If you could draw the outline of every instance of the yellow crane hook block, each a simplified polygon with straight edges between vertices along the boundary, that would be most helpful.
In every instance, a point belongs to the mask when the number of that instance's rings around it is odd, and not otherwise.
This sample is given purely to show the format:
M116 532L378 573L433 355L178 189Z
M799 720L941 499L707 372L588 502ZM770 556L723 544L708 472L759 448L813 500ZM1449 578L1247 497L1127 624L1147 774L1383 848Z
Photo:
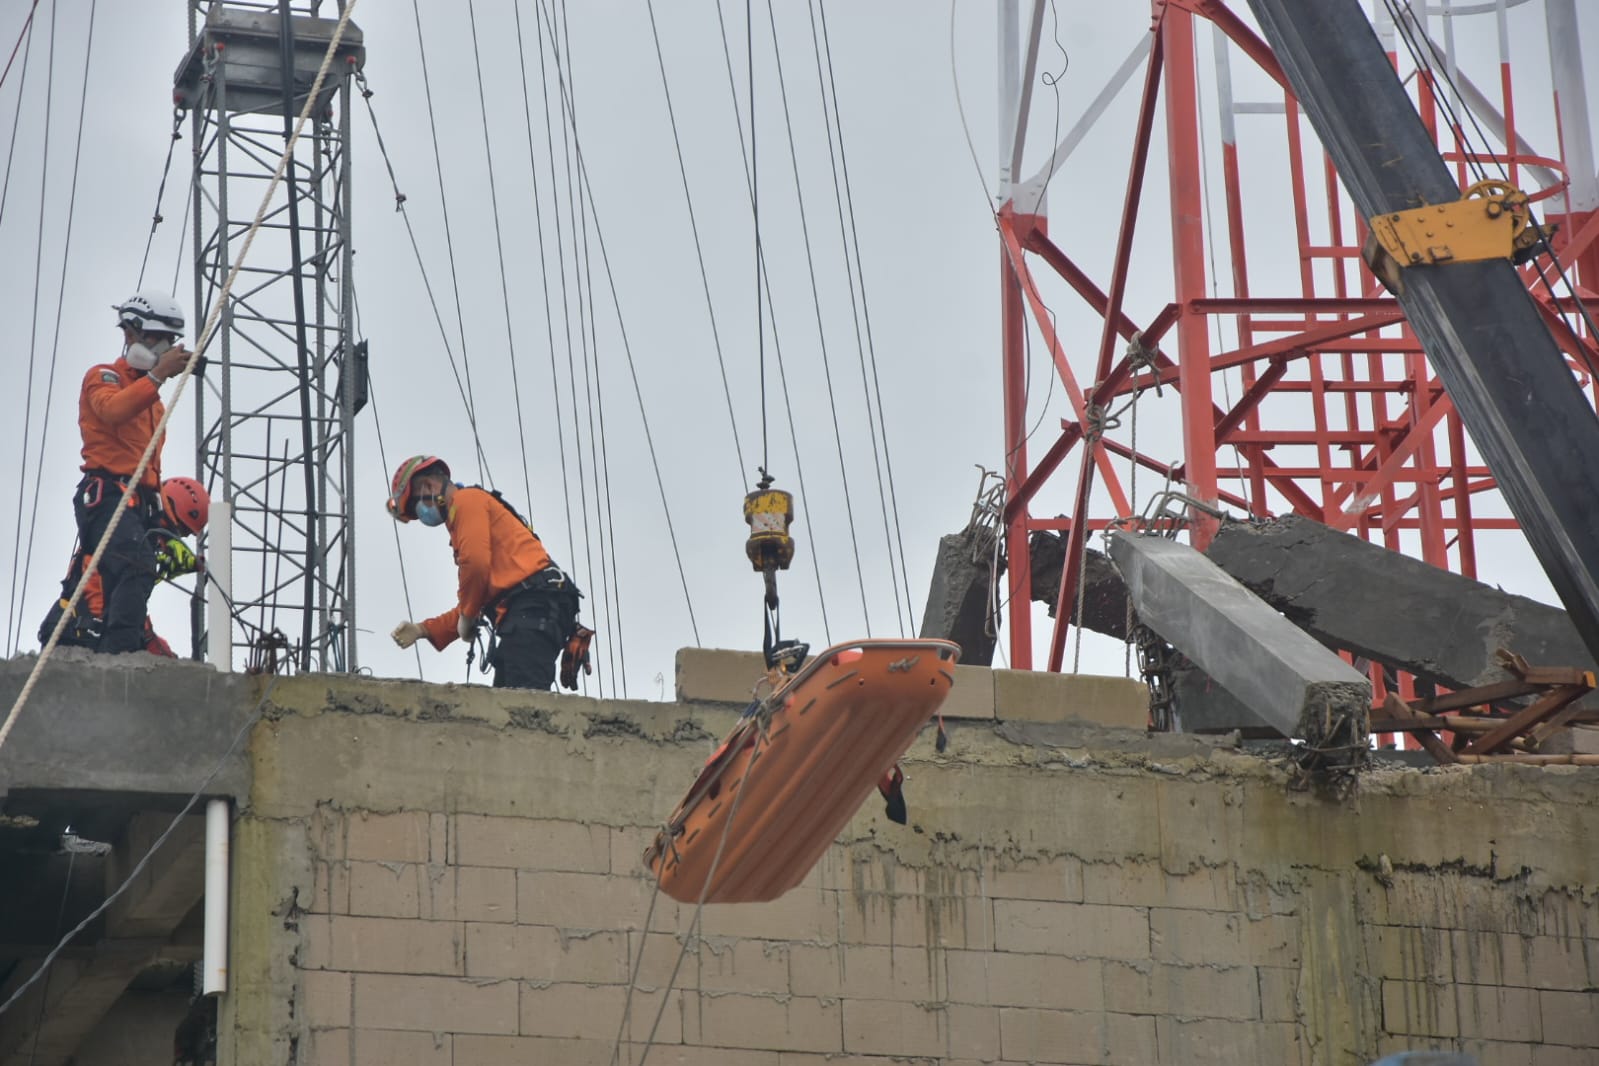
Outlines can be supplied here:
M1470 186L1459 200L1373 216L1369 221L1370 231L1361 251L1363 259L1389 292L1399 295L1403 290L1400 268L1499 259L1518 262L1535 251L1540 233L1531 221L1527 194L1506 182L1487 180Z
M744 517L751 531L746 543L746 554L756 571L765 572L789 568L796 547L788 529L793 520L793 498L790 492L770 488L771 479L765 476L757 490L747 494L744 501Z

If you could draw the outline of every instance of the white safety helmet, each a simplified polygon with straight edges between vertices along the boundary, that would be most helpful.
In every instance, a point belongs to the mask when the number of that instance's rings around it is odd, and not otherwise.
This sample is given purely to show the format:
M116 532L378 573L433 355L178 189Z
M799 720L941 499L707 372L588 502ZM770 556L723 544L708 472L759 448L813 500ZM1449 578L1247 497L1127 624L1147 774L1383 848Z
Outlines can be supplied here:
M146 290L135 294L119 305L113 305L113 310L118 311L118 325L131 327L142 333L171 333L177 336L184 331L185 319L183 308L170 296L153 290Z

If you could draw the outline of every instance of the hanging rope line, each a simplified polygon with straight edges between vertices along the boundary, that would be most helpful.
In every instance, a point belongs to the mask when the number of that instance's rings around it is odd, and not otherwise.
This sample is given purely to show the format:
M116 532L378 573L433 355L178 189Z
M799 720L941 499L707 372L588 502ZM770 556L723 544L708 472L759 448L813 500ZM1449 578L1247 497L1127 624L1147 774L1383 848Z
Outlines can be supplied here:
M23 62L19 72L19 84L7 154L6 170L3 184L0 184L0 221L3 221L8 196L11 173L18 139L17 134L20 121L20 114L27 84L27 70L31 53L33 13L31 9L21 39L23 43ZM39 0L35 0L35 9Z
M556 432L562 485L570 484L569 463L566 448L566 432L562 409L558 370L556 360L543 212L543 200L539 183L531 115L531 106L520 5L513 5L523 96L524 118L528 142L528 160L533 189L533 200L539 256L539 267L551 380L551 394L555 409ZM561 492L561 496L569 550L575 551L575 538L568 492ZM550 143L548 96L546 91L543 115L545 124L546 144ZM555 188L552 157L550 187L553 196ZM540 59L542 72L543 57L541 48Z
M734 440L739 482L742 487L748 469L744 464L741 441L727 374L725 359L695 210L689 184L683 150L665 66L652 0L646 0L655 50L685 201L712 334L714 347Z
M504 249L503 232L498 205L497 186L482 72L482 65L475 11L475 0L467 0L477 90L481 114L486 167L505 323L508 360L510 366L524 486L524 498L530 508L534 501L529 472L531 466L527 448L525 415L523 410Z
M91 66L93 36L98 0L91 0L84 56L84 72L80 92L80 102L68 203L55 315L40 438L41 444L37 458L33 482L33 494L26 551L22 570L23 576L31 572L31 558L36 532L43 475L45 444L49 439L54 386L58 367L65 287L70 255L86 108L88 77ZM17 653L21 640L14 640L11 646L12 656ZM17 575L14 568L12 577L13 591L17 585ZM30 353L30 378L33 361ZM31 409L31 382L29 389Z
M757 331L762 433L762 457L761 470L763 477L770 468L768 437L768 418L764 340L763 293L764 262L761 243L756 98L753 68L753 25L751 0L746 0L746 66L750 132L748 157L746 163L750 177L755 266L755 311Z
M811 14L813 54L816 59L819 89L823 105L824 127L827 133L841 241L844 237L846 207L848 216L848 241L844 241L846 278L849 289L858 358L861 362L863 391L866 387L866 362L869 357L871 369L871 398L875 400L876 418L872 419L872 401L868 402L868 425L873 447L873 467L876 474L886 536L889 532L889 511L892 510L892 539L888 546L891 576L897 545L899 578L904 587L906 618L913 632L916 628L913 601L908 575L885 412L872 334L864 268L861 256L831 52L823 1L818 0ZM823 59L817 47L817 13L820 17L821 39L825 51L826 85L822 84ZM879 463L877 431L882 435L881 467ZM886 494L883 472L886 467ZM856 301L856 285L861 299ZM865 346L862 353L863 325ZM831 108L827 107L831 89ZM902 623L901 636L907 632Z
M48 189L51 112L53 96L53 73L56 38L55 6L52 2L46 73L43 133L43 146L40 156L41 176L40 209L37 221L33 295L30 319L29 354L25 394L27 401L24 415L17 482L16 529L12 543L20 543L25 497L28 448L31 439L31 423L33 390L40 290L43 275L42 262L45 215L44 206ZM12 563L12 585L8 618L8 645L14 652L19 642L15 630L21 599L17 581L18 557L14 551ZM22 94L19 86L19 107Z
M0 72L0 87L2 87L16 58L18 50L22 46L25 39L29 38L31 31L33 18L40 0L33 0L19 34L18 39L10 53L4 70Z
M420 62L436 175L440 193L439 201L443 219L443 226L461 354L462 369L469 412L469 420L473 427L480 478L493 482L481 440L476 433L476 419L475 398L470 371L469 355L464 328L464 320L443 169L425 47L425 43L417 0L412 0L413 12L420 57Z
M143 254L137 283L135 289L142 289L145 274L154 238L159 225L163 222L162 207L167 182L175 147L181 137L181 128L184 112L180 109L174 109L174 123L158 188L151 224Z
M784 397L784 405L800 491L796 501L800 521L811 530L811 550L804 554L809 558L817 590L819 609L827 642L832 643L821 573L819 531L811 521L807 502L810 498L790 395L787 384L780 329L772 299L772 285L763 258L757 258L765 295L765 310L771 321L774 353ZM753 210L754 194L750 155L744 140L742 118L738 109L738 96L730 45L721 0L716 0L724 62L744 167L746 193Z
M833 382L810 233L793 132L792 120L771 0L767 0L769 23L780 98L783 111L802 237L818 334L818 343L837 454L847 520L865 626L868 631L872 630L870 613L853 504ZM897 618L899 611L899 591L897 583L894 587ZM752 110L752 146L753 142L753 114Z
M194 350L180 375L174 394L133 472L129 476L121 501L82 573L74 590L0 729L0 750L4 746L43 669L48 662L99 564L147 469L172 417L179 407L188 383L211 340L226 302L270 207L271 199L281 184L311 110L319 95L329 67L358 0L346 0L303 108L284 147L272 179L268 183L254 219L244 234L239 253L226 277Z
M585 206L594 227L594 234L611 297L619 334L638 406L640 420L662 504L663 512L696 646L700 645L700 638L677 537L643 398L643 391L638 379L635 362L610 262L577 132L575 112L559 52L555 56L561 106L565 116L564 128L569 128L577 174L585 194ZM549 15L541 1L540 12L548 21ZM554 27L551 23L552 43L553 47Z
M355 76L367 109L376 141L394 192L397 213L401 215L447 359L466 413L481 466L486 473L488 466L481 444L475 411L461 369L454 352L431 279L406 207L407 197L399 188L395 172L370 99L373 94L363 73L357 70Z

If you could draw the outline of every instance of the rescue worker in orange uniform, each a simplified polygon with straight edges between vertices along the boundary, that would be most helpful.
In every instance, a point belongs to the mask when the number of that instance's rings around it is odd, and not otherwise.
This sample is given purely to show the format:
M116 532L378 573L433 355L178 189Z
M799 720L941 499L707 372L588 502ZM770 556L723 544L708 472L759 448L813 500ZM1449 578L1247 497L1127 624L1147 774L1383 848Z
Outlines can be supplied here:
M114 362L91 367L84 378L80 395L79 423L82 435L82 477L73 498L79 540L92 554L115 514L129 481L164 412L159 391L162 383L181 372L190 355L177 341L185 326L183 309L169 296L155 292L139 292L114 308L124 341L124 353ZM101 560L99 575L104 588L105 610L97 651L114 653L143 650L147 600L157 579L155 549L148 534L159 511L160 442Z
M588 671L587 652L593 633L576 623L581 594L571 579L555 565L534 530L496 493L452 482L447 464L433 456L415 456L402 463L393 477L387 508L397 521L447 527L458 571L458 603L450 610L421 622L404 621L391 634L402 649L425 637L439 651L458 638L473 641L481 621L493 626L488 662L494 669L494 686L549 690L556 677L556 659L565 652L561 682L575 690L578 665Z
M185 477L174 477L162 483L160 494L161 509L148 536L155 548L159 578L166 580L198 571L198 562L179 538L198 534L205 528L209 511L209 494L199 482ZM105 607L104 588L100 573L96 571L90 578L69 622L63 630L58 644L97 649L103 631ZM38 637L41 647L47 642L68 603L92 554L92 547L79 544L74 553L58 599L51 607L40 627ZM142 629L142 650L166 657L176 657L169 644L155 632L147 614Z

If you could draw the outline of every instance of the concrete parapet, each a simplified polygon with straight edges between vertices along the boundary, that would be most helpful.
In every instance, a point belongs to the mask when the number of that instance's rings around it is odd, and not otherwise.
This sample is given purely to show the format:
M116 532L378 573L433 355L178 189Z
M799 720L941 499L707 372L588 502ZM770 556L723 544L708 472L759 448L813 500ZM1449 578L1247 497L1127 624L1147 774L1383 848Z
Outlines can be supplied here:
M1144 730L1148 720L1148 689L1142 682L1113 676L1075 675L1028 671L994 670L993 674L995 715L1001 721L1056 722L1078 720L1111 727Z

